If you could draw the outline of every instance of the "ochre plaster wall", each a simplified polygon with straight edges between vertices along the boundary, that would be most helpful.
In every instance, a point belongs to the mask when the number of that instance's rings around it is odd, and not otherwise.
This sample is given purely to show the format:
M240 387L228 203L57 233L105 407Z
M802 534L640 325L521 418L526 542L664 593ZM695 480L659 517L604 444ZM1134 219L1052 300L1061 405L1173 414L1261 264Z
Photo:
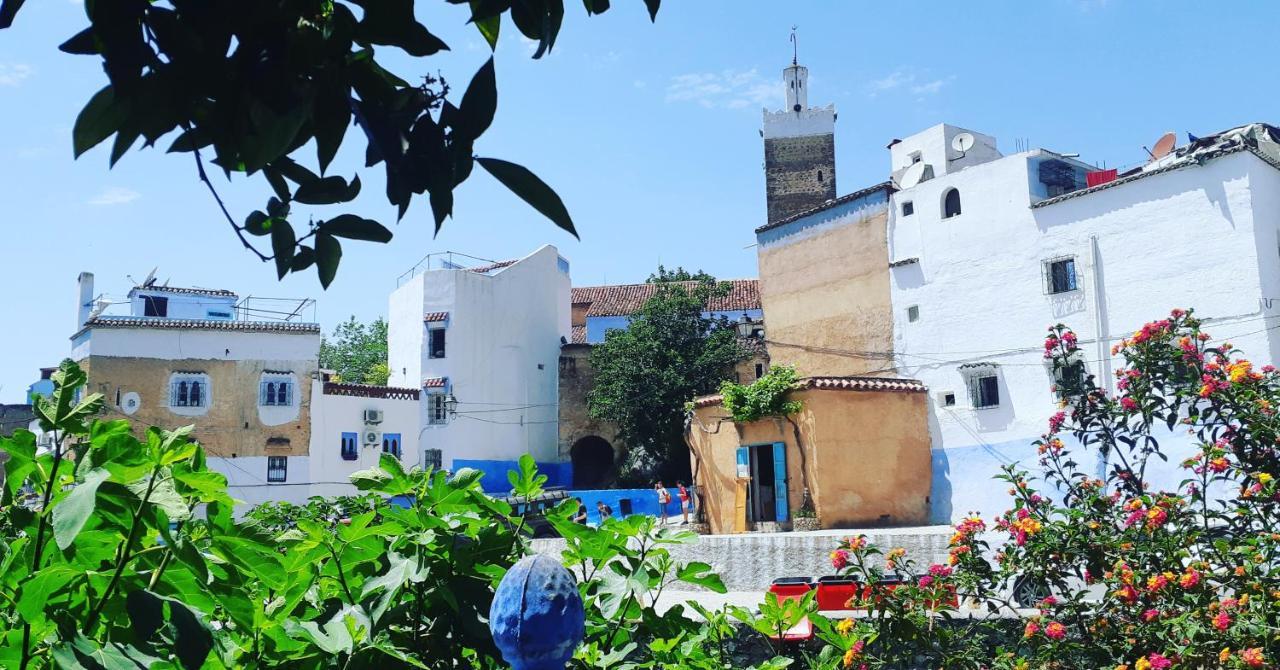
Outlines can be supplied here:
M211 456L307 456L309 448L312 375L315 371L315 361L227 361L192 359L174 360L122 357L91 356L79 362L88 375L88 390L104 394L106 419L130 419L140 435L149 425L170 429L194 423L193 435ZM266 426L259 419L259 383L264 370L293 372L296 380L295 393L298 410L296 419L280 425ZM184 416L173 413L168 406L169 378L175 371L198 371L209 375L211 404L202 416ZM120 393L137 392L140 397L140 408L131 416L125 415L116 405L117 389ZM288 444L267 444L270 438L287 438Z
M720 405L698 408L690 437L705 513L713 533L733 533L736 451L739 446L777 442L786 443L789 503L792 518L801 505L803 493L802 464L822 526L830 528L926 524L931 480L930 442L927 427L926 394L918 393L808 389L793 394L805 408L792 418L798 426L805 451L804 458L797 446L792 425L785 420L772 418L735 427Z
M887 211L882 208L870 214L850 214L852 220L833 223L831 227L806 236L804 232L761 247L758 256L762 302L766 317L771 363L795 366L801 376L831 376L891 374L893 364L891 356L866 358L846 352L891 352L893 332L886 233Z

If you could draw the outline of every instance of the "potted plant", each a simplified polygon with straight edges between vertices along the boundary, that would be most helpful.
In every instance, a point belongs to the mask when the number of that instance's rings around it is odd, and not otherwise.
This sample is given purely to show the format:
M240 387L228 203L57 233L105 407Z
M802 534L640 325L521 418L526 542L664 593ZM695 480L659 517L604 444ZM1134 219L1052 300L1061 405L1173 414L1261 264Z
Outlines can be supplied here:
M821 529L821 524L813 504L808 488L806 487L803 492L802 504L795 514L792 526L792 531L812 531Z

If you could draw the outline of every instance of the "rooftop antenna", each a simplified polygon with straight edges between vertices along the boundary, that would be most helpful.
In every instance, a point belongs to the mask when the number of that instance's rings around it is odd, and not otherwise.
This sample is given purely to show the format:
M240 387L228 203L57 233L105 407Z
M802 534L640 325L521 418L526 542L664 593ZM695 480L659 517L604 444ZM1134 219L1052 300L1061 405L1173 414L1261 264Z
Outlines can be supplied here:
M793 25L791 28L790 40L793 45L793 66L798 65L798 52L797 25Z

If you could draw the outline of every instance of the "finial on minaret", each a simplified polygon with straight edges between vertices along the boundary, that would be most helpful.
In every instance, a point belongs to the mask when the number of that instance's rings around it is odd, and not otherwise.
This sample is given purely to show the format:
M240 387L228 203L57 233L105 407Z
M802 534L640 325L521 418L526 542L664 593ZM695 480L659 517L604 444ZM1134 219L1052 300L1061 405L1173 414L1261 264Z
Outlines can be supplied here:
M798 64L798 52L797 25L793 25L791 28L790 40L793 45L793 66Z

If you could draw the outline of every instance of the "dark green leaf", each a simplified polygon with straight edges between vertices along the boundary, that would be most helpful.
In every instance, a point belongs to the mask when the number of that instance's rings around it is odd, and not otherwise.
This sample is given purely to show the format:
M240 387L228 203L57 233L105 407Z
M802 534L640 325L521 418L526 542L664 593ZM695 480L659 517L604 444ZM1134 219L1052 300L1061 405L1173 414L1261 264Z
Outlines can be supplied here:
M44 567L28 580L21 585L16 610L26 621L33 622L42 621L45 616L46 604L52 596L61 590L70 582L85 575L83 570L70 565L56 564Z
M54 507L52 524L56 543L59 548L65 550L71 545L89 517L93 513L97 491L100 485L109 478L110 474L106 469L95 469L85 476L84 480L76 485L71 492Z
M93 55L99 53L92 26L83 30L72 37L59 46L59 50L69 54L80 55Z
M317 158L321 173L325 171L335 156L344 139L345 133L351 122L351 112L347 89L341 86L327 86L320 89L313 104L312 113L312 122L317 151Z
M279 278L283 278L290 270L296 242L296 236L290 224L283 220L273 220L271 227L272 246Z
M324 205L351 201L357 196L360 190L360 182L358 176L354 177L350 184L342 178L337 176L331 176L300 184L294 195L294 200L305 204Z
M609 0L584 0L584 5L589 15L594 14L602 14L610 8L610 4Z
M327 289L334 279L341 257L341 244L332 236L320 231L316 236L315 253L315 260L319 277L322 287Z
M263 173L278 198L282 201L288 201L291 197L290 190L281 171L269 165L263 168Z
M164 623L163 601L148 591L138 589L127 594L125 606L134 635L134 639L140 642L146 642Z
M464 95L459 108L458 130L472 140L478 138L491 124L495 116L497 100L496 78L494 64L494 60L491 56L477 72L471 81Z
M392 232L378 222L351 214L344 214L321 224L320 228L322 232L338 237L350 239L386 243L392 239Z
M202 148L211 144L211 140L207 139L200 131L195 129L185 131L176 138L168 150L168 153L183 152L190 152Z
M11 26L16 14L25 2L25 0L2 0L0 3L0 30Z
M313 248L303 245L299 245L296 253L292 261L291 268L291 272L299 272L311 266L315 261L315 254Z
M661 0L644 0L652 21L656 21L656 14L658 13L661 2Z
M284 176L295 183L300 185L319 180L319 178L316 174L305 167L288 158L283 158L272 163L272 167L279 170Z
M73 129L73 139L74 155L78 157L120 129L128 114L128 106L126 102L117 100L112 86L109 85L96 93L82 110L78 116Z
M428 56L449 48L444 42L430 32L414 18L414 0L353 0L354 3L362 7L364 11L364 18L359 22L358 41L396 46L413 56Z
M253 235L262 236L270 233L271 225L271 219L264 213L259 210L255 210L247 216L244 225L246 231Z
M498 159L478 157L474 160L506 187L549 219L559 227L578 237L571 218L561 199L548 185L527 169L519 165Z

